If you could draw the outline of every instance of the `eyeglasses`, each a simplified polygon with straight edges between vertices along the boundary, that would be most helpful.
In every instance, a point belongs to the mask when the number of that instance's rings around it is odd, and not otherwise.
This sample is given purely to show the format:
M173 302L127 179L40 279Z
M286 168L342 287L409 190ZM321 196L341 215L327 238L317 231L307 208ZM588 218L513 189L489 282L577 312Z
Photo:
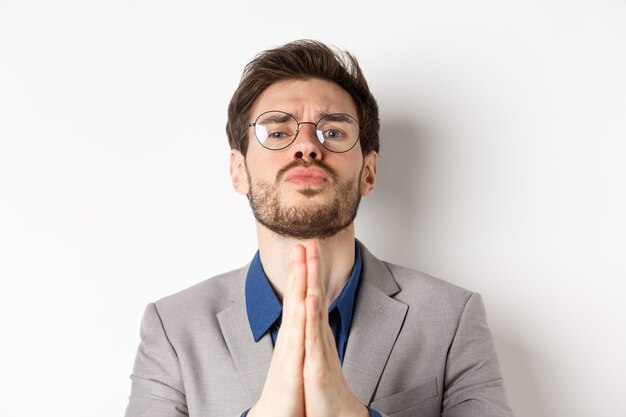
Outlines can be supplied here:
M315 128L316 137L322 146L330 151L339 153L346 152L353 148L359 139L359 133L361 128L356 120L351 116L339 113L325 115L317 123L309 122L298 122L294 116L288 113L280 111L267 111L258 116L254 123L250 123L248 127L254 127L256 138L263 147L270 150L281 150L291 145L295 140L300 130L300 124L312 124Z

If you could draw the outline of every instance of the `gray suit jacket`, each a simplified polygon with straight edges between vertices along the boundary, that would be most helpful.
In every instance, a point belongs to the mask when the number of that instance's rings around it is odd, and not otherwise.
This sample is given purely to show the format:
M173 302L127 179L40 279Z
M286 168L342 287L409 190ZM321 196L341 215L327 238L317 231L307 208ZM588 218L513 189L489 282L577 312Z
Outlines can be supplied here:
M514 416L508 406L491 334L487 326L484 308L479 295L418 272L380 261L362 246L363 266L343 368L346 379L352 391L361 402L374 408L387 417L473 417ZM147 306L141 327L141 339L132 376L132 390L125 417L237 417L256 402L262 390L273 351L271 336L267 334L256 344L253 339L246 315L244 285L247 271L247 267L217 276Z

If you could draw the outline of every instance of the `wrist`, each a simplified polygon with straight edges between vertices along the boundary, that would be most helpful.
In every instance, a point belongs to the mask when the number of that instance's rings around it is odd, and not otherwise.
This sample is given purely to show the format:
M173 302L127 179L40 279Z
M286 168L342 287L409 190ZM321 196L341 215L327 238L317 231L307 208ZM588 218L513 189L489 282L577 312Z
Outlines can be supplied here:
M350 407L350 409L343 413L341 413L342 417L370 417L370 413L368 408L357 400L357 401L355 401L354 405Z
M357 411L357 414L355 414L355 417L370 417L370 413L368 408L364 405L363 404L359 404L360 406Z

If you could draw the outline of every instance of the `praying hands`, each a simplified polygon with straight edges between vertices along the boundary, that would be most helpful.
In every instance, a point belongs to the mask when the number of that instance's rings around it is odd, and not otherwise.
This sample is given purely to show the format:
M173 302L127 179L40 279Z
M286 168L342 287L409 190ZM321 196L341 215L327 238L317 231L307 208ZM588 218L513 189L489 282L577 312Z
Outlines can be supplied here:
M247 417L369 417L369 411L352 393L348 387L342 371L332 331L328 323L328 303L324 283L319 274L320 264L318 242L312 241L303 246L296 244L290 261L288 286L283 299L283 316L267 378L260 399L249 412Z

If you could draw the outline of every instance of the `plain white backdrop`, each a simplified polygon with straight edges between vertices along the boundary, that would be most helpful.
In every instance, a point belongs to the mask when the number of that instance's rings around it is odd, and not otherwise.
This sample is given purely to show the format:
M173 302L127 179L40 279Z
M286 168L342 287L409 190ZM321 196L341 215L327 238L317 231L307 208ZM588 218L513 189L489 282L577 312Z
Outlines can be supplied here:
M280 1L164 1L0 0L0 416L122 416L125 410L142 312L147 303L250 261L256 247L254 224L245 198L233 192L228 174L228 146L225 134L226 108L245 64L259 51L301 38L314 38L351 51L358 57L381 110L382 140L377 191L363 201L357 222L357 235L378 257L418 269L483 294L511 403L518 417L554 417L623 416L624 376L626 372L626 265L626 167L626 2L616 0L542 1L322 1L303 3Z

